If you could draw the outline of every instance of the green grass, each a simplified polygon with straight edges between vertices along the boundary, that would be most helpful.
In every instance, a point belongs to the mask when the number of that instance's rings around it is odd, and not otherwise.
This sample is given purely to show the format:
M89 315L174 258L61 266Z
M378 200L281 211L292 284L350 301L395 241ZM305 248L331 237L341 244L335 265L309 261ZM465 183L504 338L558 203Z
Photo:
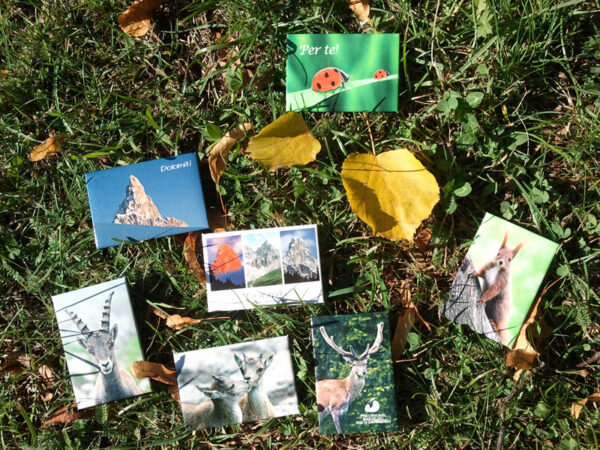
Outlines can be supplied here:
M5 447L70 448L119 446L308 447L420 448L489 447L562 448L598 448L600 409L588 404L577 421L570 417L570 403L598 390L600 379L595 363L586 379L574 373L574 366L600 349L600 225L599 165L600 131L600 4L596 1L481 1L419 2L372 0L370 13L378 32L400 32L402 49L399 114L303 114L323 148L316 161L305 167L268 173L235 148L221 183L222 195L236 229L318 223L326 305L265 309L226 315L232 319L207 321L174 333L151 312L152 305L187 316L206 318L206 298L201 285L185 266L182 241L174 237L99 251L95 250L83 173L184 152L199 151L203 160L217 126L221 133L247 120L260 130L285 111L285 33L360 32L360 25L343 1L287 2L239 0L170 2L154 14L152 31L138 40L122 34L116 18L128 5L125 1L91 0L87 2L0 0L0 299L0 353L26 352L31 364L20 373L0 372L0 443ZM290 334L302 415L189 434L184 431L180 410L163 385L156 384L154 394L97 408L92 418L41 429L41 424L74 399L49 296L126 275L147 359L173 365L171 352ZM538 367L515 384L499 346L441 318L439 309L485 210L562 244L545 282L559 281L546 292L541 312L551 331L541 345ZM393 319L401 309L399 284L404 279L432 332L417 324L396 370L400 432L390 434L319 437L309 327L310 315L389 310ZM378 238L350 211L340 178L341 163L348 153L370 151L370 134L378 152L403 147L411 149L439 181L443 197L425 226L433 231L430 244L423 252L411 244L394 243ZM28 152L53 130L71 135L61 154L37 163L27 161ZM43 364L52 368L57 378L47 386L38 372ZM207 190L207 202L217 205L216 192ZM215 41L217 32L232 42Z
M282 282L282 276L281 269L276 269L272 271L251 282L247 284L252 287L269 286L283 283Z

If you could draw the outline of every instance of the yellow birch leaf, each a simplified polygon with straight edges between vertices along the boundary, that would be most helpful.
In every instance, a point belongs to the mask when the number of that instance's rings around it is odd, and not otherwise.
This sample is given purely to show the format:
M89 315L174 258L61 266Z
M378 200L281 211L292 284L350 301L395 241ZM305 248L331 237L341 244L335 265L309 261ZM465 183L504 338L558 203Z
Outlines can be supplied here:
M226 133L212 149L209 153L208 158L209 167L211 176L214 182L218 185L221 175L227 164L227 158L233 145L245 136L247 132L252 129L252 124L248 123L244 123L244 124L232 129Z
M377 155L367 154L350 154L343 163L341 175L344 187L348 195L350 205L359 218L373 228L374 234L392 240L404 240L411 241L416 230L424 219L430 215L434 206L439 200L439 187L433 175L406 149L385 152Z
M163 4L167 0L136 0L129 8L129 9L120 15L118 19L121 29L126 33L137 38L144 35L150 30L150 21L154 9Z
M62 141L53 136L46 139L45 141L33 148L29 156L29 160L33 162L39 161L49 156L57 154L62 148Z
M571 404L571 414L573 418L578 419L579 415L580 415L581 411L588 401L591 402L600 402L600 393L596 393L587 397Z
M304 165L314 160L321 149L321 144L311 133L306 123L300 114L293 112L288 112L264 128L258 135L251 138L246 152L254 159L262 163L266 169L272 171L278 168L289 167L296 165Z
M347 4L348 4L350 8L355 14L361 22L370 24L372 27L372 23L369 17L370 11L370 5L368 0L347 0Z

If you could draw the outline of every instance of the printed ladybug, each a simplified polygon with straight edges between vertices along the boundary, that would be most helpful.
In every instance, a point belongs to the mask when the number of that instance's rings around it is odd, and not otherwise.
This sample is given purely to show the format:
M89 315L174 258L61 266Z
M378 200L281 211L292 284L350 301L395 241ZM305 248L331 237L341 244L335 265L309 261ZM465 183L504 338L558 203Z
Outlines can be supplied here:
M323 69L322 69L315 74L312 80L311 86L312 90L319 92L325 92L333 90L341 86L341 85L349 80L349 76L341 70L334 67L328 67Z
M387 78L390 74L386 71L382 69L380 69L376 71L373 76L374 79L382 79Z

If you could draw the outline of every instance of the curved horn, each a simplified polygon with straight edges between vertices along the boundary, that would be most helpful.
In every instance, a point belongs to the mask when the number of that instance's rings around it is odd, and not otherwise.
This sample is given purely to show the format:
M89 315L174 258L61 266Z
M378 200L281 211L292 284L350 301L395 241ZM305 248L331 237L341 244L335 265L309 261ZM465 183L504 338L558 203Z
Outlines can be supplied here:
M326 332L324 326L321 326L319 329L321 334L325 341L330 347L343 356L352 357L354 357L353 353L349 351L344 350L340 347L334 342L333 338L329 337Z
M104 304L104 307L101 322L101 326L102 330L106 331L110 331L110 315L111 303L114 292L114 291L109 294L109 295Z
M72 312L66 308L66 312L70 317L83 335L87 335L90 334L90 331L86 324L82 321L82 319Z

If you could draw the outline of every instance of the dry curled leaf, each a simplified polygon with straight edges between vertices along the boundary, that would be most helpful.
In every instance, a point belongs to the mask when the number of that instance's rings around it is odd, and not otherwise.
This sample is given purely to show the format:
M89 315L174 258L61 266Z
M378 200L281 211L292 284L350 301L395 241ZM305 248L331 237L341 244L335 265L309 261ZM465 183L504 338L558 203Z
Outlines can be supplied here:
M166 320L168 316L168 315L164 313L156 308L152 308L152 312L157 316L162 319Z
M288 112L264 128L258 135L251 138L246 152L254 159L262 163L266 169L272 171L278 168L289 167L296 165L304 165L314 160L321 149L321 144L311 133L306 123L300 114L293 112Z
M120 15L118 19L121 29L126 33L137 38L144 35L150 30L150 21L154 9L163 4L167 0L136 0L129 8L129 9Z
M204 269L200 263L198 257L198 252L202 250L201 239L201 234L197 231L188 233L184 243L184 257L188 266L192 271L198 280L203 283L206 282L206 277Z
M177 330L199 323L203 320L200 319L194 319L187 317L183 317L179 314L175 314L167 317L166 323L168 327Z
M64 139L58 136L51 136L41 143L33 148L29 156L29 160L33 162L39 161L49 156L52 156L56 154L61 150Z
M341 175L350 205L357 216L373 228L374 234L392 240L411 240L417 228L431 213L434 206L439 200L439 187L433 175L406 149L385 152L377 155L367 154L350 154L343 163Z
M368 0L347 0L347 4L348 4L350 8L361 22L366 23L372 26L372 23L369 17L370 11L370 5Z
M571 414L573 418L577 419L580 415L581 411L587 402L600 402L600 393L595 393L587 397L571 404Z
M72 402L71 404L62 407L55 412L50 419L44 422L41 426L41 429L53 424L68 424L74 421L74 420L91 418L94 414L94 408L87 408L83 410L71 410L76 407L76 403Z
M517 371L514 376L514 380L518 380L523 370L529 371L539 353L533 348L527 337L527 329L536 319L538 309L543 295L540 295L530 312L530 313L526 320L523 324L515 342L513 349L508 350L505 359L506 364L510 367L517 369Z
M247 132L252 129L252 124L248 123L245 123L228 131L211 150L208 156L208 160L211 176L214 182L218 185L221 175L227 164L227 159L232 147L241 139L245 137Z
M145 361L134 361L131 365L131 369L135 377L139 379L145 378L147 377L168 385L175 386L177 383L175 370L168 368L162 364Z
M54 373L50 367L46 365L43 365L39 367L38 372L44 384L48 385L52 385L55 381L56 379Z
M401 290L402 304L404 309L403 313L399 316L391 346L392 348L392 356L394 360L399 360L406 344L408 334L417 320L421 321L430 332L431 330L429 324L421 317L416 306L413 302L408 283L403 280L400 289Z

